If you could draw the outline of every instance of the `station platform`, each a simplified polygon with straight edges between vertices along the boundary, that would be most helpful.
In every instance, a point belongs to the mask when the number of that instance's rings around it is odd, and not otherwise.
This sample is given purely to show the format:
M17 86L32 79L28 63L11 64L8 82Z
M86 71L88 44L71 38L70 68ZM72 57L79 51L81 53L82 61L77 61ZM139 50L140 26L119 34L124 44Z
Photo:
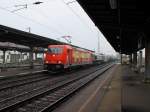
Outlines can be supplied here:
M32 69L28 66L24 67L14 68L9 68L5 71L0 72L0 78L11 77L12 76L21 75L33 73L43 71L41 70L45 70L44 69L42 65L38 66L34 66L34 68Z
M122 112L150 112L150 84L148 84L144 83L144 74L139 74L132 71L129 66L122 66Z
M109 72L111 72L110 74L112 75L112 79L110 81L108 85L107 85L102 88L106 87L104 88L106 89L104 94L102 100L100 100L100 102L97 107L97 112L122 112L121 110L122 100L121 102L122 98L121 98L122 96L121 94L122 90L121 92L122 88L122 77L121 79L122 69L123 69L121 65L119 64L117 65L116 65L114 69Z
M143 80L144 80L144 74L140 74L135 72L131 70L130 66L124 65L118 65L116 69L112 74L114 75L110 84L109 87L108 91L107 91L102 100L99 107L98 108L98 112L150 112L150 84L145 84Z
M54 112L150 112L150 88L150 84L146 84L143 82L144 76L143 74L136 73L132 71L130 66L126 65L116 64L116 65L107 71L103 74L104 77L100 77L98 78L90 84L83 89L81 90L75 95L65 102L58 108L53 111ZM105 79L105 76L110 76L109 80L102 84L103 80Z

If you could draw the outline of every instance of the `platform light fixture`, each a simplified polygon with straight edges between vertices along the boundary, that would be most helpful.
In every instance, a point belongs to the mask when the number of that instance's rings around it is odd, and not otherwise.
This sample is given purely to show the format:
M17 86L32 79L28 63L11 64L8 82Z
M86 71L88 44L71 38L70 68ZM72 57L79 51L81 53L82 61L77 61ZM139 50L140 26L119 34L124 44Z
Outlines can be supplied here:
M120 39L120 37L118 36L116 36L116 39Z
M117 9L117 0L109 0L110 5L111 9Z

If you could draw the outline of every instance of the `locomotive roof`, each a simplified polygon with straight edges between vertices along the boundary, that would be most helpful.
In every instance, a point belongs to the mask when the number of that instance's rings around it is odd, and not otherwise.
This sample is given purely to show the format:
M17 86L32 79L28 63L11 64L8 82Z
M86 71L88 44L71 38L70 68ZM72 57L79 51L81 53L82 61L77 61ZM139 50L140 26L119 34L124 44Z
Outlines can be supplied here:
M82 50L84 50L90 52L96 52L94 51L80 47L74 45L66 44L65 45L63 44L59 45L48 45L51 46L70 46L77 49Z

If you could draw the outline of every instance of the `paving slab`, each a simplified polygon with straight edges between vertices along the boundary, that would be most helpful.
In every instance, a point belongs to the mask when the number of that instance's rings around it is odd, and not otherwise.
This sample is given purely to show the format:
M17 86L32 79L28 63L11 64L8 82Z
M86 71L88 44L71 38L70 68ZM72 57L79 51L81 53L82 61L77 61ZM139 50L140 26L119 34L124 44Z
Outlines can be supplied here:
M150 112L150 84L146 84L143 82L144 76L144 74L141 74L133 71L130 66L124 65L120 65L117 69L117 71L113 72L114 76L109 87L109 89L105 94L102 101L100 103L99 107L98 112Z
M128 66L122 66L122 112L150 112L150 84L146 84L143 82L144 76L144 74L139 74L131 70L132 69Z
M118 65L114 71L112 71L112 76L113 76L111 81L109 85L105 88L107 88L107 90L104 95L103 98L100 103L98 107L97 112L121 112L121 65Z

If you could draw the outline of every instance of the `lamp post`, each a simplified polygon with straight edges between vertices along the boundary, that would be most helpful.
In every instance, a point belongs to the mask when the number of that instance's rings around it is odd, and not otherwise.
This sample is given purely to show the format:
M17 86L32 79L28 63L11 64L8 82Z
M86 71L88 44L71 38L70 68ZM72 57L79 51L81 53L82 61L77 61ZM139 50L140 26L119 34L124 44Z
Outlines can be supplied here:
M100 54L100 38L98 34L98 54Z
M95 26L97 34L98 41L97 46L97 53L100 54L100 39L99 30L97 26Z

